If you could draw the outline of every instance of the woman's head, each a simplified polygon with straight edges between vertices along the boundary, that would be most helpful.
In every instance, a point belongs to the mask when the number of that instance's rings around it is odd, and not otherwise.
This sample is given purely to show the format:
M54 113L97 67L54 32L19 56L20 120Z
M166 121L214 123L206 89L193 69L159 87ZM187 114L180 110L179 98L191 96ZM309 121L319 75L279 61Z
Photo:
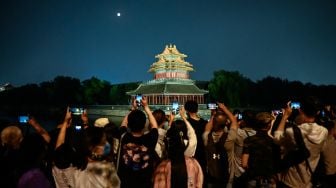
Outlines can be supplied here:
M6 146L11 148L14 149L18 149L20 146L21 142L23 139L23 135L21 129L16 126L12 125L13 126L9 126L3 129L1 133L1 141L2 145L6 145Z
M153 113L152 113L157 122L158 126L162 126L166 121L167 120L166 115L164 111L160 109L156 109L158 110L154 110Z
M185 122L181 120L178 120L174 121L170 128L167 132L166 136L167 140L168 156L170 159L177 157L177 154L181 154L184 155L184 152L188 145L188 141L187 130Z
M185 161L184 152L188 145L187 129L186 126L185 122L181 120L176 120L171 126L171 127L167 132L166 136L167 138L167 142L166 146L168 147L168 158L171 162L171 187L186 187L187 185L187 181L188 177L186 167Z
M110 155L111 149L111 147L106 138L106 135L104 131L104 128L96 127L87 127L89 128L85 129L85 133L84 135L88 151L89 157L91 160L98 161L106 159Z

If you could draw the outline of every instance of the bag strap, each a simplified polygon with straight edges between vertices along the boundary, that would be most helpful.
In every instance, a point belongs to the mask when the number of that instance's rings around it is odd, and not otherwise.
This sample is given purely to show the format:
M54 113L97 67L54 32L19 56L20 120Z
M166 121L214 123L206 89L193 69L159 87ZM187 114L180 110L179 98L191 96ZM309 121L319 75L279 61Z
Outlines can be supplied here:
M245 128L244 130L246 134L248 138L249 136L250 138L250 136L247 130Z
M295 125L291 128L293 128L294 138L296 143L299 147L303 147L305 149L309 151L306 146L304 142L300 128L299 128ZM311 174L313 174L313 173L312 169L308 160L308 157L307 159L306 157L305 162Z
M120 138L119 143L118 151L117 158L116 170L118 173L120 161L121 149L121 145L123 137L125 136L127 132L126 132L122 134Z

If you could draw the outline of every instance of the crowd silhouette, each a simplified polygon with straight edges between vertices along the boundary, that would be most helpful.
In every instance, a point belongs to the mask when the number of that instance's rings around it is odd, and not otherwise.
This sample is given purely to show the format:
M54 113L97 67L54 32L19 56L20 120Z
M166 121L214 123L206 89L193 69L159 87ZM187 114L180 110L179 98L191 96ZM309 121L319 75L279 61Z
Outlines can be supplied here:
M0 187L58 187L114 187L131 188L135 187L176 188L209 188L226 187L230 188L259 187L267 188L272 187L336 187L336 161L334 155L336 151L336 104L323 104L315 97L301 97L296 101L288 101L280 111L256 111L247 108L243 112L231 110L223 101L211 106L211 117L207 121L199 115L197 102L189 101L180 105L177 111L166 113L162 110L151 110L146 97L141 98L140 102L132 101L130 111L124 118L121 125L116 125L106 117L101 117L91 122L85 109L76 113L67 106L53 130L47 132L36 117L30 116L24 124L35 129L29 132L23 130L19 122L1 123L0 167Z

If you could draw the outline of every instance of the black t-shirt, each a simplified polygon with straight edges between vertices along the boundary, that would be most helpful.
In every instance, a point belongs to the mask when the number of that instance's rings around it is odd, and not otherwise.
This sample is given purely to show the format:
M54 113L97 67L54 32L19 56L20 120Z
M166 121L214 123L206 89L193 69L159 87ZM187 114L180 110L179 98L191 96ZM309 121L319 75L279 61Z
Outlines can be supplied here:
M204 132L207 121L201 118L199 120L191 119L193 118L188 118L188 120L195 131L195 132L197 139L197 145L194 158L195 157L196 158L202 168L203 172L205 172L206 162L206 157L204 144L202 136Z
M155 148L158 138L158 129L151 129L150 132L140 137L135 137L130 133L127 132L122 138L120 159L119 170L119 176L121 180L121 187L125 187L129 188L136 187L150 187L152 183L151 180L154 169L155 155Z
M244 154L249 154L248 164L248 168L247 172L250 179L252 179L256 177L269 177L273 175L275 171L274 166L274 153L275 145L272 138L268 136L266 132L262 132L258 131L256 135L248 137L244 140L243 153Z

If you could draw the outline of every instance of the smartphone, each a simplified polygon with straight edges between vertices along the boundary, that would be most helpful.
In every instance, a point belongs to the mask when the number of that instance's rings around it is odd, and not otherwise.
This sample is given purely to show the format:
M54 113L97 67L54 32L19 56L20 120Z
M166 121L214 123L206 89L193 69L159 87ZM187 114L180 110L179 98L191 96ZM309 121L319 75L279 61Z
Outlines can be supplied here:
M179 111L179 106L178 102L173 102L172 105L172 110L173 114L177 114Z
M326 115L325 116L325 111L323 110L322 109L320 113L321 117L325 117Z
M299 109L300 107L300 103L295 101L296 102L291 102L290 106L291 106L292 109Z
M137 94L135 98L137 105L137 106L141 106L142 95L141 94Z
M19 123L28 123L29 119L29 117L25 115L22 115L18 117L19 119Z
M80 131L82 128L82 126L78 125L76 125L75 128L75 130Z
M272 113L277 116L278 115L282 113L282 111L280 110L272 110Z
M215 103L208 103L207 105L207 109L214 110L218 108L217 104Z
M83 114L84 110L83 108L73 107L74 108L70 108L71 113L74 115L79 115Z
M242 113L238 113L237 118L238 120L242 120L243 118L243 117Z

